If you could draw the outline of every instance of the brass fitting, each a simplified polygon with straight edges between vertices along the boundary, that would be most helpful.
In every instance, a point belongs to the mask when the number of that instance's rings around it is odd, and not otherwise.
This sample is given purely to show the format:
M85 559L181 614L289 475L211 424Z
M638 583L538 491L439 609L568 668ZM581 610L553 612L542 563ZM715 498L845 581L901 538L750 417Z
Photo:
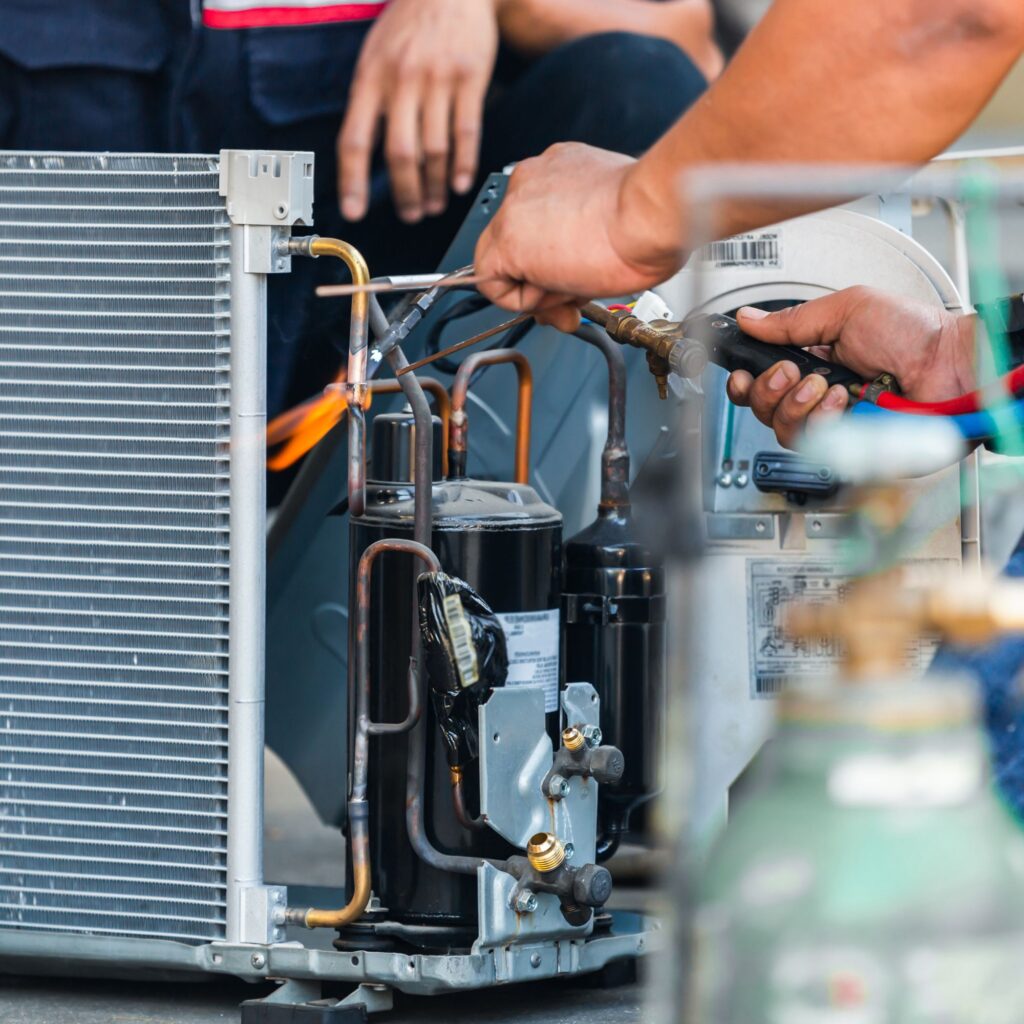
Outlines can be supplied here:
M535 870L541 873L549 872L559 867L565 860L565 850L563 844L553 833L536 833L529 841L527 848L527 857L530 864Z
M584 735L577 727L572 726L562 731L562 738L563 746L570 751L576 751L582 749L586 742Z

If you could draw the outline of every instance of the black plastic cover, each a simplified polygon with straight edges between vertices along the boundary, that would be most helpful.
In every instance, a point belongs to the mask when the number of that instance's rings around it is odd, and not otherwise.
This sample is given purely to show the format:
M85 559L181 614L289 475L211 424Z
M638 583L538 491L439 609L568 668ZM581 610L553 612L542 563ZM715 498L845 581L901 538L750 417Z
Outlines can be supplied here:
M447 746L449 765L463 765L478 757L477 711L494 687L504 686L508 670L508 657L505 633L495 613L477 592L463 580L439 572L424 574L418 580L420 625L432 701Z

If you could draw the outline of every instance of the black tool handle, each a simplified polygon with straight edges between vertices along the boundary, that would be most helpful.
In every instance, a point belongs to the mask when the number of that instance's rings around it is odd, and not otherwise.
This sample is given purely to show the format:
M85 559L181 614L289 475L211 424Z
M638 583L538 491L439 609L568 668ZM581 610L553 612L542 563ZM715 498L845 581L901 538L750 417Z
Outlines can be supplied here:
M769 344L753 338L742 331L734 318L720 314L698 314L683 323L685 336L702 342L706 347L709 360L729 371L744 370L756 377L783 359L796 363L802 377L817 373L831 385L840 384L846 387L865 384L861 377L840 364L825 360L801 348Z

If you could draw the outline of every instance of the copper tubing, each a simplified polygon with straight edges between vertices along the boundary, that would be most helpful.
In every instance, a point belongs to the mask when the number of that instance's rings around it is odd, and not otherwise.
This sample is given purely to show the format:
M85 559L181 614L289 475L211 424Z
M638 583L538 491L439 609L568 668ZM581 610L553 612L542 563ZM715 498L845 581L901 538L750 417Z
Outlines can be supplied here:
M600 511L625 513L630 507L629 489L630 457L626 439L626 403L627 389L625 357L621 346L604 331L592 324L583 324L575 331L575 336L598 349L606 360L608 372L608 429L601 462Z
M457 820L462 827L471 831L476 831L484 829L486 825L482 818L475 818L470 815L466 807L463 783L463 771L461 766L453 766L449 771L452 790L453 809Z
M452 387L451 422L448 447L451 479L463 479L466 475L468 428L468 417L465 410L470 382L475 372L483 366L511 363L515 365L518 377L518 398L514 478L515 482L522 484L528 483L533 379L532 372L528 359L520 352L510 349L497 349L492 351L476 353L466 358L459 367Z
M367 784L370 736L407 731L419 722L421 706L417 673L411 670L409 678L409 713L402 723L375 723L370 721L369 641L372 567L377 557L384 552L401 552L413 555L423 561L430 572L439 572L440 564L432 552L418 542L402 539L384 539L371 544L362 555L357 572L355 621L356 685L356 724L353 748L351 789L348 804L348 818L353 879L353 894L346 906L336 910L312 908L303 910L290 908L286 913L286 921L310 928L340 928L356 920L365 913L371 890L368 824Z
M338 380L347 380L346 395L348 402L348 489L350 514L361 515L365 508L365 420L369 311L369 298L364 290L352 296L347 373L344 378L340 373ZM309 236L291 240L288 251L308 254L315 257L326 256L340 259L348 266L353 284L366 285L370 280L368 266L360 253L351 244L337 239Z
M438 415L442 423L442 471L447 476L448 468L448 433L450 428L451 406L449 395L443 384L435 378L420 376L416 378L422 388L434 398ZM402 393L404 390L402 377L397 379L374 380L369 383L369 390L374 394L387 394Z

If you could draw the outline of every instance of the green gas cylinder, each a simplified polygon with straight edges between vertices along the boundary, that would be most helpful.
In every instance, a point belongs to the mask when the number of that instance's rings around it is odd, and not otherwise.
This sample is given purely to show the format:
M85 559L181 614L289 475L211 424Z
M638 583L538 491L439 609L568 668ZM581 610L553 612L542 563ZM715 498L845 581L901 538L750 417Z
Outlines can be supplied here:
M691 1018L701 1024L1020 1024L1024 1019L1024 835L993 789L972 687L967 681L887 678L795 688L780 699L778 732L748 771L721 839L710 851L700 876Z

